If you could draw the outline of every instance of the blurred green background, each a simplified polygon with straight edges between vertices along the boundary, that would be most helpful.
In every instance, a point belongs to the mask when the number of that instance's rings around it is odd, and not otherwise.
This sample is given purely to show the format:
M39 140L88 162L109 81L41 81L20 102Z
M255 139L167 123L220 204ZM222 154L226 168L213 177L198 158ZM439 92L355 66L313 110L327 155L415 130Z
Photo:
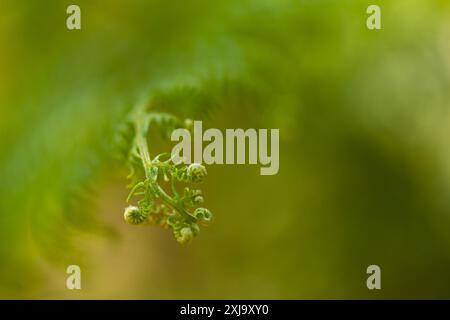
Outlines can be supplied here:
M217 298L281 299L344 298L450 298L450 3L446 0L222 0L72 1L81 7L81 31L68 31L66 25L68 1L1 0L0 11L0 298L204 299ZM118 126L135 104L145 98L156 109L204 121L204 127L229 128L280 128L280 170L277 176L259 176L259 166L208 166L209 175L204 185L205 205L215 213L215 222L186 247L178 245L169 231L154 227L138 227L125 224L122 217L126 195L126 169L112 158L112 142ZM66 268L70 263L82 266L82 291L66 290ZM371 4L381 5L383 30L371 31L366 28L366 9ZM366 287L366 268L373 263L382 269L382 291L369 291Z

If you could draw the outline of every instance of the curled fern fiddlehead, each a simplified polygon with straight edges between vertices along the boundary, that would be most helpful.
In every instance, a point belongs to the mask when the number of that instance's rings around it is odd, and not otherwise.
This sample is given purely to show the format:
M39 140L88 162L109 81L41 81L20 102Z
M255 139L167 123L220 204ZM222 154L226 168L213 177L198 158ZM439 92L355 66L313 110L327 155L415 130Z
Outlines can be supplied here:
M136 204L125 207L124 218L127 223L134 224L145 224L158 225L172 230L177 241L182 244L190 242L199 232L199 224L208 225L212 220L212 214L208 209L200 207L204 200L201 190L185 186L182 193L179 185L196 184L202 181L208 173L203 165L195 163L191 164L174 163L169 154L159 154L152 159L148 148L147 137L150 126L156 126L165 134L169 136L174 129L182 127L189 128L192 121L188 119L182 122L176 117L167 113L147 112L144 107L140 107L135 110L127 124L125 124L118 138L119 147L125 155L124 159L131 172L128 177L131 181L127 202L138 199ZM161 185L168 185L169 193Z

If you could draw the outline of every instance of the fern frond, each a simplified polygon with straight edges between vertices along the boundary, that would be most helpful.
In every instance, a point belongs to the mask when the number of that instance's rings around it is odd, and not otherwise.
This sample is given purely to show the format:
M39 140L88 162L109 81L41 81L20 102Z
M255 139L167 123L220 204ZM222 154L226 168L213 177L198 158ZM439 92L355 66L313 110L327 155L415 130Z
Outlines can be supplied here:
M168 137L174 129L189 126L191 122L189 119L182 121L177 117L168 113L147 111L145 106L139 105L132 113L132 130L127 124L127 130L124 134L120 131L118 141L121 147L128 146L126 164L130 169L131 184L127 202L138 196L137 205L128 206L125 210L124 215L125 221L131 224L147 224L158 225L172 230L177 241L181 243L190 242L199 232L199 223L206 225L212 221L212 213L207 208L196 208L203 202L202 191L185 187L181 197L177 189L177 183L196 183L201 182L207 173L203 165L194 163L189 165L174 163L167 153L159 154L152 159L148 147L147 138L149 127L156 126L164 136ZM161 184L170 183L171 194L165 191Z

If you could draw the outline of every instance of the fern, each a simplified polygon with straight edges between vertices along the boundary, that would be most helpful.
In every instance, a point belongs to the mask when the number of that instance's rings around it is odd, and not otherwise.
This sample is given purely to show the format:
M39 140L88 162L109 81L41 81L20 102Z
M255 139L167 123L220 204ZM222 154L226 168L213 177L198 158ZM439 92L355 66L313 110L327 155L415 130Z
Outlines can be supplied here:
M130 191L126 202L130 202L137 197L137 204L125 207L124 216L125 221L131 224L157 225L172 230L177 241L182 244L190 242L199 232L199 224L208 225L212 219L212 213L207 208L197 207L204 202L201 190L185 186L182 192L179 191L180 184L195 184L201 182L207 173L206 169L203 165L195 163L188 165L181 163L175 163L168 153L159 154L152 159L148 146L147 137L151 126L158 127L166 137L175 129L180 127L189 128L193 122L188 119L182 121L170 113L148 112L145 105L138 105L132 113L121 131L117 141L120 148L125 154L124 161L129 169ZM163 185L167 185L171 192L166 191Z

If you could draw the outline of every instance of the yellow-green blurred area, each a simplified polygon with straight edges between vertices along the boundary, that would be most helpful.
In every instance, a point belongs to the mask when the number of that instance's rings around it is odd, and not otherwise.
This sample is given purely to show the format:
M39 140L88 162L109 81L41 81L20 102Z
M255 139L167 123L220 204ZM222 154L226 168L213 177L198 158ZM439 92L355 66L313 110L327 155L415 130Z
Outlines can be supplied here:
M446 0L196 0L49 1L1 0L0 9L0 298L198 299L401 298L450 298L450 3ZM178 245L170 231L160 228L127 225L123 220L127 191L126 166L114 160L112 144L117 128L134 105L145 99L157 111L166 111L203 122L204 128L280 128L280 170L276 176L260 176L260 165L210 165L204 185L205 206L213 211L216 219L187 246ZM81 266L81 291L66 289L66 267L73 264ZM368 291L366 268L373 264L381 266L382 290ZM72 3L81 7L81 30L66 29L66 8ZM368 30L366 8L373 3L381 7L382 30ZM150 150L170 151L174 143L149 140Z

